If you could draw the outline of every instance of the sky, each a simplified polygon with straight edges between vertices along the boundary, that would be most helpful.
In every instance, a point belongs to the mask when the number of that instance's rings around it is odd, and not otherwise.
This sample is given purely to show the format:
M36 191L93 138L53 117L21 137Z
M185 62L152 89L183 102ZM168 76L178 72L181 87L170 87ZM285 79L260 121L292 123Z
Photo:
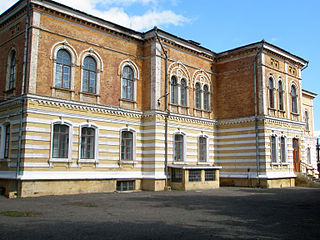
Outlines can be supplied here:
M217 53L262 40L262 39L306 60L309 61L309 65L302 73L302 83L303 89L320 94L320 80L316 70L320 68L320 0L270 0L266 1L252 0L137 0L55 0L58 2L118 24L144 33L155 26L180 37L198 42L203 46ZM314 129L320 131L320 95L314 101ZM0 14L14 4L18 0L0 0Z

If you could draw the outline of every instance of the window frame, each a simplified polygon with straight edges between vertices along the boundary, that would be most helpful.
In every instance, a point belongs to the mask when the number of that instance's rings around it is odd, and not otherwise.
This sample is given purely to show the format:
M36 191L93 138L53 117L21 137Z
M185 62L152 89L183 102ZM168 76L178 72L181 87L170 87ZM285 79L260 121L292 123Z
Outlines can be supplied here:
M174 134L174 141L173 158L173 162L178 163L184 163L186 158L186 150L185 152L186 147L185 138L185 134L184 134L180 132ZM178 152L180 157L181 155L181 160L177 160L177 154ZM177 137L181 137L181 140L175 138ZM180 144L179 149L177 147L179 146L176 144ZM179 151L176 150L178 149Z
M203 109L206 111L210 111L210 95L209 86L206 84L204 84L203 89Z
M87 124L81 124L79 127L79 150L80 148L79 155L79 163L86 162L93 162L98 163L99 141L98 143L99 135L99 130L98 126L94 125L90 123L89 124L85 123ZM83 159L82 154L83 138L82 133L83 135L82 130L84 128L89 128L94 130L94 149L93 154L94 154L93 158L84 158Z
M179 95L178 97L179 90L178 83L178 79L174 74L172 77L171 75L170 84L170 103L176 105L180 104L179 103Z
M307 110L305 110L305 129L306 131L310 131L310 125L309 118L309 114Z
M286 136L280 136L280 159L281 163L286 163L288 162L287 155L287 140Z
M291 86L290 96L291 94L291 112L295 114L298 114L298 101L297 88L293 83ZM293 95L293 91L294 89L294 93Z
M278 163L278 147L277 136L275 135L271 135L270 140L271 157L271 162L274 163Z
M124 65L122 69L121 82L121 99L129 101L135 101L135 84L134 69L129 65ZM126 78L124 73L125 71L125 69L130 69L132 77L133 78ZM129 87L128 88L129 84L127 83L131 83L131 89L132 90L128 91ZM131 97L129 97L129 92L131 95ZM124 85L124 82L126 82L126 85Z
M9 91L15 88L16 77L17 73L17 53L15 49L13 47L9 52L7 69L6 84L6 91Z
M57 51L55 61L55 68L54 83L54 87L64 89L71 89L72 68L72 57L71 52L66 49L62 49L62 48ZM65 64L62 60L61 64L59 61L58 63L58 58L59 52L65 52L68 56L70 58L69 60L69 64ZM64 78L64 69L67 68L69 69L68 86L69 87L65 87L64 84L65 83ZM58 70L58 66L60 66L62 70L61 73L61 86L58 86L57 83Z
M83 59L82 72L82 85L81 92L92 94L97 94L97 89L98 71L98 65L97 61L94 57L90 55L86 55ZM93 70L90 69L90 67L86 68L86 59L91 59L93 60L95 65L95 69ZM91 74L94 74L95 79L94 82L94 90L90 91ZM84 73L87 73L87 90L83 89L85 88L85 78L86 74Z
M67 121L62 119L62 120L57 121L53 121L51 125L51 136L50 153L50 157L49 161L50 167L52 162L67 162L71 163L72 161L72 152L73 134L73 126L71 122ZM68 145L68 153L66 158L64 157L54 157L53 154L54 148L53 150L54 132L54 125L65 125L69 127L68 135L69 139Z
M184 78L182 78L180 82L180 105L186 107L188 106L188 96L187 92L188 92L187 80ZM181 83L185 82L184 83L184 84Z
M129 128L125 128L120 130L120 142L119 147L120 145L120 152L119 150L120 157L119 155L120 162L125 163L134 163L136 160L136 131L133 129ZM122 150L123 134L124 132L128 132L132 134L132 144L131 146L132 150L131 155L130 153L132 159L123 159L122 156Z
M312 159L311 152L311 148L309 147L307 147L306 151L307 159L306 159L308 164L311 165L312 164L312 160L310 159Z
M196 82L195 85L195 108L197 109L201 109L202 107L202 100L201 95L202 93L201 86L200 82Z
M275 109L275 103L274 92L275 88L274 85L274 81L273 77L269 77L268 83L268 87L269 91L268 90L269 96L269 108L274 109Z
M9 160L10 158L11 138L11 124L10 122L6 122L2 124L0 124L1 137L0 146L0 159Z
M207 163L209 158L208 151L209 153L208 148L209 146L208 141L208 137L204 135L202 135L198 137L198 163ZM203 143L201 143L201 139L202 140L206 141L204 142L205 147L204 154L204 158L201 157L203 157L202 155L201 146ZM204 159L204 161L201 160Z
M279 80L278 83L278 93L279 97L278 95L279 101L279 109L280 111L284 111L284 95L283 84L282 80Z

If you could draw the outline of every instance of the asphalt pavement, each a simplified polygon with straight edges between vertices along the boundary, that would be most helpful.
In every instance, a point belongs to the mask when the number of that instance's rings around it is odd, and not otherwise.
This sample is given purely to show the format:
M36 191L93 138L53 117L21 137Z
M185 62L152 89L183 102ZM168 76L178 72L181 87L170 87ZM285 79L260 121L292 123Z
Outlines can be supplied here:
M0 240L14 240L19 239L28 240L42 239L46 240L53 239L88 239L92 240L109 239L151 240L164 239L280 239L320 239L320 188L294 188L272 189L222 187L217 189L202 191L135 192L125 193L105 193L41 197L20 199L9 199L0 195ZM28 216L18 216L23 214Z

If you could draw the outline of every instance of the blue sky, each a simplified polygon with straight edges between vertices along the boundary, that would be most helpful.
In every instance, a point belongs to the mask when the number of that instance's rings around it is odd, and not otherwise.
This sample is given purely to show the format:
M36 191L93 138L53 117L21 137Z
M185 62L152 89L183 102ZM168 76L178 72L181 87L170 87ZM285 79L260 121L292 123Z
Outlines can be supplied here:
M244 45L259 41L263 39L309 61L309 67L302 72L304 89L320 94L319 75L317 71L320 67L320 0L271 0L265 1L251 0L138 0L56 0L72 7L142 32L150 29L156 25L162 29L180 37L198 42L203 46L216 52L220 52ZM314 101L314 108L315 130L320 130L320 95ZM16 0L0 1L0 13L16 2Z

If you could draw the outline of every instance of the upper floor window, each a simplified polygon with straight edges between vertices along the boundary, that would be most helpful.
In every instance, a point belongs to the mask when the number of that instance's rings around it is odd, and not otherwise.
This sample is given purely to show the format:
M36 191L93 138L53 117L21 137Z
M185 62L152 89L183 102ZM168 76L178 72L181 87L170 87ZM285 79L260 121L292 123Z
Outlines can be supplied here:
M53 134L52 153L52 157L55 158L68 158L69 148L69 127L68 125L60 124L54 124L53 127Z
M199 83L196 83L195 86L195 106L197 109L201 109L201 88Z
M181 104L182 106L186 106L187 104L187 84L185 79L183 79L181 80L180 89L180 96Z
M8 158L9 156L10 139L10 124L6 124L4 127L4 158Z
M122 98L125 99L134 101L134 73L131 67L130 66L126 66L123 68L122 79Z
M278 96L279 98L279 110L282 110L283 112L284 108L284 97L283 84L281 80L278 82L279 88L279 94L278 92L279 96Z
M270 77L269 80L269 106L270 108L274 108L275 107L274 104L274 82L272 77Z
M310 130L309 125L309 116L308 111L305 111L305 122L306 126L305 124L306 131L309 131Z
M178 85L177 78L174 76L172 76L171 79L171 103L174 104L178 104Z
M174 161L181 162L185 161L184 160L184 138L182 134L175 134L174 139Z
M206 162L207 160L207 138L202 136L200 137L199 138L199 162Z
M8 69L7 84L7 88L5 89L10 90L14 88L14 86L16 75L16 51L14 50L13 49L10 53L9 58Z
M68 89L70 88L71 70L71 56L69 52L63 49L60 49L57 54L56 62L55 81L55 87L63 88Z
M272 162L277 162L277 151L276 140L276 136L272 135L274 136L271 136L271 158Z
M95 157L95 129L90 127L82 127L81 130L81 159L94 159Z
M287 154L286 150L287 152L286 148L287 150L286 145L286 140L284 136L283 135L280 139L281 151L281 160L282 162L286 162L287 160L286 161L287 155Z
M209 108L209 95L210 97L208 86L206 85L204 85L203 90L203 100L204 110L207 110L208 112Z
M82 88L83 92L94 93L96 93L96 89L97 73L97 64L94 58L87 56L84 60L83 73L83 77Z
M291 109L293 113L298 113L297 102L297 91L295 86L293 84L291 87Z
M121 160L133 160L133 132L129 131L122 131L121 136Z

